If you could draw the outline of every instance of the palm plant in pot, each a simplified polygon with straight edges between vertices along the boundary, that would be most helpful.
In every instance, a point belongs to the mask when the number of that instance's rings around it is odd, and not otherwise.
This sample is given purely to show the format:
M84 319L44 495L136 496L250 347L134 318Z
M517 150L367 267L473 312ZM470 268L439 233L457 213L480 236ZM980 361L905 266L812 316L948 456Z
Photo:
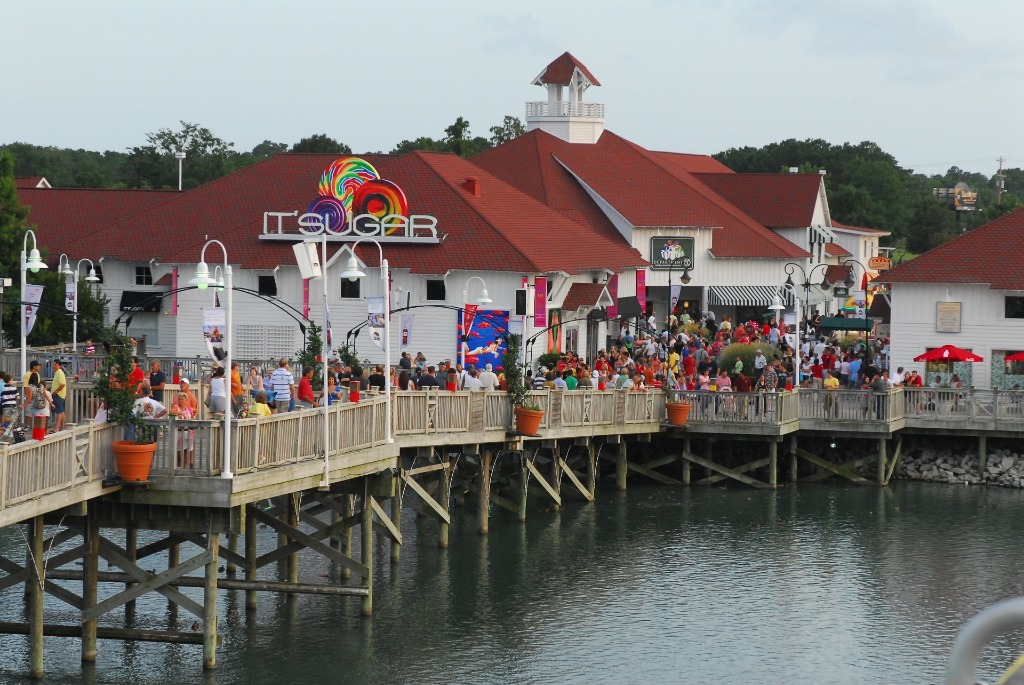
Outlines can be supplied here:
M528 435L538 435L540 424L543 419L544 413L540 406L530 400L529 390L524 383L523 370L519 363L519 356L522 344L522 334L509 334L506 351L503 357L503 368L515 417L515 430L520 433Z
M113 442L112 446L119 474L124 481L147 481L156 448L156 429L143 420L143 416L135 412L136 391L129 381L133 358L130 338L111 328L105 331L107 354L96 376L94 394L104 405L108 422L118 424L124 431L124 439Z

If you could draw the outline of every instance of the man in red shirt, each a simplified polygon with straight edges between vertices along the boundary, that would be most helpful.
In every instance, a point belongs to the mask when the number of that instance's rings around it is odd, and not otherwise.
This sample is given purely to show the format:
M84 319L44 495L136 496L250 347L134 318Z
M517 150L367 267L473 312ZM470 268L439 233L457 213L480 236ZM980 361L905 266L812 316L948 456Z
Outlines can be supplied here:
M827 347L821 358L822 367L826 370L831 370L835 369L837 359L831 347Z
M316 399L314 395L311 383L314 372L314 368L310 366L305 369L303 376L298 385L296 400L302 406L307 408L316 406Z
M138 357L132 357L132 369L128 378L128 386L136 395L140 394L141 388L145 381L145 373L139 366L139 361Z

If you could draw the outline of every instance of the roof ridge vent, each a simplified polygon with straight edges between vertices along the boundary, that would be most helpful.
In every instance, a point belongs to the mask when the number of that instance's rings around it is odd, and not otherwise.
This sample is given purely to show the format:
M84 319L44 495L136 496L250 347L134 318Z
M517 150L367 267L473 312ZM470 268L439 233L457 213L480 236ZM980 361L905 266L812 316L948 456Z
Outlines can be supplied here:
M469 193L476 197L480 197L481 194L479 178L475 176L467 176L462 185Z

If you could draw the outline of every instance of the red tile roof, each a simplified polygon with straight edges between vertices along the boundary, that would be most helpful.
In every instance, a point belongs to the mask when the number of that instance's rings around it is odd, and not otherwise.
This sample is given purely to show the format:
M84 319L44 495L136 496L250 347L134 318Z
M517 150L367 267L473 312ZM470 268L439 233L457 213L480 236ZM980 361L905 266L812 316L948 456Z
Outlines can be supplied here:
M880 229L852 226L843 224L833 219L831 222L832 227L843 230L870 235L876 235L884 236L891 235L891 231Z
M843 256L852 256L850 252L837 243L826 243L824 248L826 255L838 257Z
M574 272L607 268L617 270L647 264L635 249L597 234L588 226L569 219L453 154L415 152L399 156L363 155L385 178L398 184L406 193L411 213L436 216L439 232L447 235L440 245L385 244L385 254L391 266L436 275L452 268L537 273L556 271ZM170 193L170 201L98 226L91 222L84 230L74 229L75 212L53 209L40 241L76 255L112 257L127 261L153 257L164 263L195 263L205 240L217 238L226 244L230 262L251 269L269 269L294 262L289 242L261 240L264 211L304 211L315 196L321 174L339 155L309 154L281 154L185 193ZM356 249L363 262L375 266L379 260L376 246L363 244ZM470 175L479 178L479 198L462 186ZM568 245L587 245L587 250L568 250Z
M821 178L818 174L746 173L741 174L697 173L695 177L761 224L773 228L785 228L806 227L811 225L821 186Z
M1024 209L1018 209L955 239L879 275L876 281L894 283L908 282L925 283L988 283L992 289L1024 290L1024 220Z
M600 283L573 283L570 288L560 308L566 311L574 311L584 307L594 307L605 290L606 286Z
M577 69L595 86L602 85L583 64L567 51L549 64L533 81L532 85L557 84L571 84L573 72Z
M41 244L50 248L47 260L56 264L59 253L81 236L92 234L118 221L130 218L182 196L176 191L88 189L54 189L30 187L17 189L19 202L29 209L28 221L37 227L37 238ZM102 254L81 254L97 259Z
M17 189L40 188L38 187L46 188L50 187L47 181L43 186L39 185L45 181L45 177L40 176L38 177L25 177L15 178L15 188Z
M760 224L663 155L651 152L606 130L595 144L572 144L540 130L534 130L502 145L483 152L473 159L474 163L544 203L581 221L586 221L609 237L620 235L580 183L585 183L634 226L688 226L715 227L712 252L717 257L799 258L808 256L807 252Z
M660 151L652 152L664 161L677 166L683 171L694 174L703 173L710 173L733 174L732 170L712 157L707 155L692 154Z

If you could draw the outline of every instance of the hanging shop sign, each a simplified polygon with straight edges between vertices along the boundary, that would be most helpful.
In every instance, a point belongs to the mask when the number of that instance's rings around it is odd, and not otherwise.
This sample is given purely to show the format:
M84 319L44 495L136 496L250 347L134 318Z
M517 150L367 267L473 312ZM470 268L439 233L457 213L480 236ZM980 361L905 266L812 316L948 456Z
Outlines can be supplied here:
M349 242L370 236L379 242L440 243L444 239L437 234L437 218L427 215L409 215L406 195L396 183L381 178L374 167L360 158L348 157L337 160L323 172L318 187L319 194L309 205L306 212L264 212L261 239L295 241L325 234L329 242Z
M695 242L693 238L667 237L651 237L651 247L650 256L651 268L657 270L671 270L694 269L694 246Z

